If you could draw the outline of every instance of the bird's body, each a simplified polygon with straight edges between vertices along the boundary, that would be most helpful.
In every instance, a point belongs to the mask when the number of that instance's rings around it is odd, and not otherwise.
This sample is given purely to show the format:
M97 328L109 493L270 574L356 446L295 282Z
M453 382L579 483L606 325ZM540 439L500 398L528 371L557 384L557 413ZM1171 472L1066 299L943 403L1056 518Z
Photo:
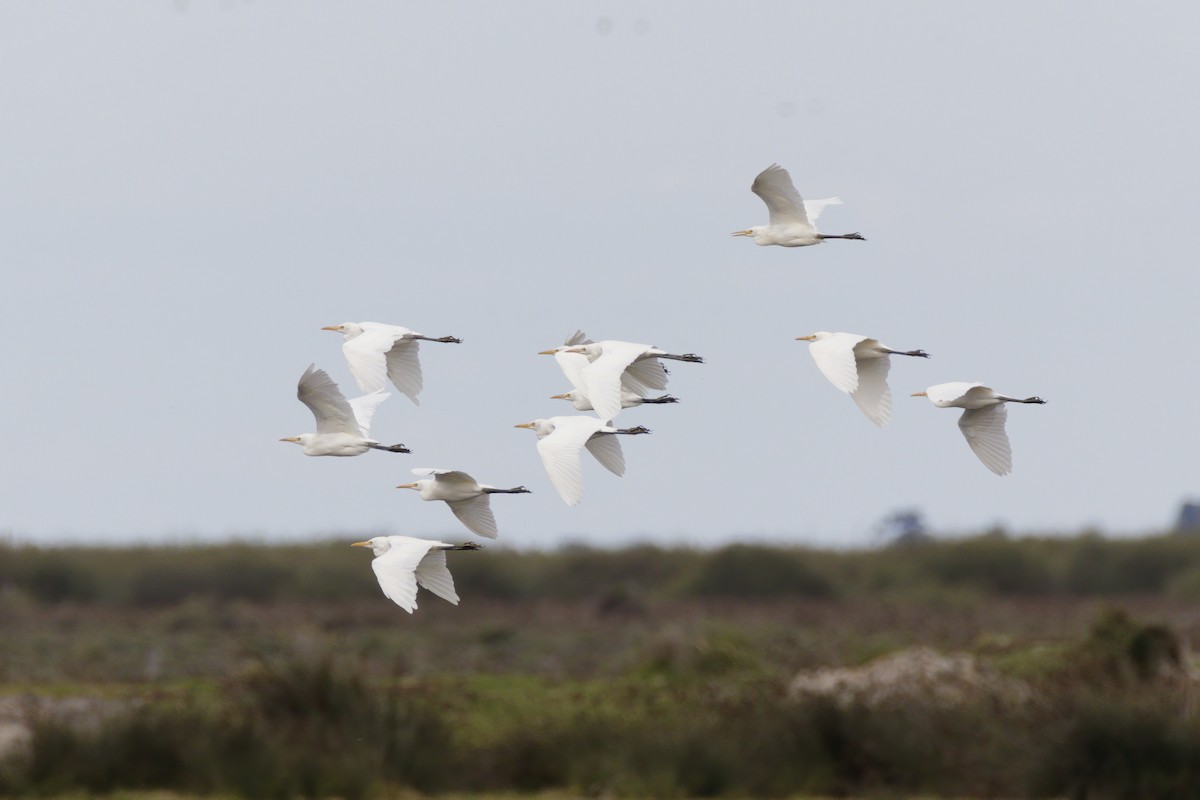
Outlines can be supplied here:
M544 467L553 485L567 505L574 506L582 500L582 465L581 450L585 447L607 470L621 477L626 469L620 442L614 437L618 434L631 435L650 433L648 429L640 426L627 429L615 429L609 422L590 416L556 416L514 426L534 430L538 438L537 449Z
M808 336L796 337L801 341L808 341L810 353L821 372L837 389L850 394L855 403L872 422L881 427L890 421L892 408L891 393L886 381L890 366L890 355L902 355L927 358L928 354L921 350L903 351L893 349L875 339L851 333L820 331Z
M325 372L310 365L298 383L297 396L314 414L317 432L284 438L280 440L300 444L307 456L357 456L374 449L396 452L410 452L402 445L387 446L367 437L377 406L391 395L381 390L348 400Z
M1011 447L1005 429L1007 412L1004 404L1012 402L1028 404L1045 404L1040 397L1016 398L998 394L992 389L977 382L950 382L929 387L925 392L915 393L911 396L925 396L938 408L964 408L958 424L971 449L985 466L997 475L1008 475L1012 469Z
M462 471L428 468L417 468L412 470L413 475L427 475L432 477L396 487L417 490L423 501L445 501L456 517L473 533L495 539L498 535L497 527L490 505L489 495L499 493L530 493L523 485L510 489L502 489L476 482L474 478Z
M366 541L354 543L350 546L370 547L375 555L372 566L384 595L411 614L417 607L416 597L418 584L456 606L459 602L452 577L446 565L445 552L449 550L476 550L482 547L472 541L459 545L398 535L374 537Z
M677 403L678 399L670 395L664 395L657 397L644 397L623 389L620 394L621 409L625 409L644 404L670 404ZM551 396L551 399L560 399L569 401L576 411L595 411L594 406L585 391L580 389L575 389L568 392Z
M418 354L419 340L449 343L462 343L455 337L428 337L404 327L372 322L347 323L321 328L342 333L344 354L351 372L362 391L371 392L384 388L389 381L415 404L419 404L418 396L424 386Z
M798 247L819 244L828 239L845 239L866 240L859 233L835 235L820 234L815 227L816 219L827 205L842 203L839 197L813 201L804 201L794 185L789 173L777 164L773 164L757 176L751 188L767 205L769 213L769 223L733 233L734 236L749 236L759 246L775 245L787 247Z
M606 340L566 348L565 353L577 353L586 356L589 363L579 371L578 379L582 385L575 388L583 390L600 419L612 421L622 409L622 392L627 391L639 396L666 389L667 371L659 359L669 359L693 363L703 363L703 358L694 354L672 354L650 345L613 340Z

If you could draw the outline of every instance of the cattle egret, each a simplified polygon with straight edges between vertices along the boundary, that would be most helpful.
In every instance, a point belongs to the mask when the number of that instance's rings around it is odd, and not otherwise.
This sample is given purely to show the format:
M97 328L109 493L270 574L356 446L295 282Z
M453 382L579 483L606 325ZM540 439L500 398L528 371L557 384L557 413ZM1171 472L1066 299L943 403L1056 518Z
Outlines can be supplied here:
M417 607L416 597L418 584L431 592L455 605L459 604L452 577L447 567L445 550L480 550L482 545L470 542L458 545L397 535L376 537L360 542L355 542L351 546L371 548L375 556L372 566L384 595L411 614Z
M769 224L756 226L731 234L735 236L749 236L760 246L773 245L796 247L819 244L828 239L843 239L866 240L860 233L836 235L820 234L813 224L826 205L842 203L839 197L815 201L803 201L788 172L777 164L773 164L758 175L752 185L752 191L764 201L769 211Z
M613 420L621 410L621 391L626 390L638 395L645 395L654 390L665 390L668 372L658 359L670 359L692 363L703 363L703 358L694 354L674 355L650 345L610 340L567 347L565 353L581 353L591 362L578 373L583 389L599 417L605 420Z
M419 405L418 395L424 386L418 355L419 340L447 343L461 343L461 339L450 336L435 338L426 336L403 327L372 322L346 323L321 328L342 333L344 354L351 372L362 391L371 392L384 388L389 381L415 404Z
M820 331L810 335L797 337L797 341L810 341L809 351L821 372L838 389L849 394L866 416L876 425L882 427L890 420L892 407L890 390L886 382L890 366L890 355L901 355L928 358L928 354L922 350L899 351L891 348L874 339L852 333Z
M590 362L587 356L580 352L573 350L576 346L594 344L583 331L579 330L566 339L562 346L539 352L540 354L553 356L574 389L586 395L586 389L583 383L582 371ZM636 362L621 374L622 391L634 396L641 396L655 390L665 388L666 382L666 372L658 362L646 360Z
M411 451L402 444L386 446L367 437L373 416L379 404L391 395L380 390L348 401L325 372L310 365L299 381L297 396L312 412L315 418L317 433L284 438L279 440L300 444L307 456L358 456L370 449L407 453Z
M472 532L488 538L496 538L498 534L496 523L490 507L489 495L497 493L530 493L524 486L504 489L478 483L470 475L462 471L427 468L417 468L412 470L413 475L433 477L412 483L400 485L396 488L412 489L418 491L421 499L428 501L445 501L457 518Z
M1016 398L1000 395L988 387L976 382L951 382L933 386L912 396L926 396L938 408L965 408L958 424L970 447L983 464L994 473L1002 476L1010 473L1012 468L1011 447L1005 431L1006 413L1005 403L1046 404L1040 397Z
M604 467L617 476L623 476L625 467L623 453L619 442L614 436L618 434L628 435L649 434L649 430L642 426L626 429L618 429L601 419L589 416L558 416L515 425L514 427L534 430L538 437L537 450L550 480L566 504L570 506L577 505L582 498L582 478L581 449L585 447Z

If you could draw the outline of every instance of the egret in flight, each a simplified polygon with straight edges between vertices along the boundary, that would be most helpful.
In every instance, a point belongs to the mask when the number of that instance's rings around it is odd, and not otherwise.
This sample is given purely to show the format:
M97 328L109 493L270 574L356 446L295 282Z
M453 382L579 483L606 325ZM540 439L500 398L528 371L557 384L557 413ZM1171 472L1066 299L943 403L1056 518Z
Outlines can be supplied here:
M650 345L610 340L567 347L564 352L584 354L590 363L580 371L579 377L584 391L599 417L610 421L618 415L622 408L621 393L623 389L644 396L655 390L665 390L668 372L658 359L669 359L692 363L703 363L703 358L691 353L680 355L670 353Z
M838 389L849 394L865 415L876 425L882 427L890 421L892 406L890 390L886 382L890 366L890 355L899 355L928 358L928 354L922 350L901 351L893 349L872 338L850 333L820 331L810 335L797 337L797 341L810 341L809 350L821 373Z
M1046 404L1040 397L1016 398L998 394L989 387L976 382L951 382L933 386L912 396L926 396L938 408L965 408L958 424L970 447L983 464L994 473L1002 476L1010 473L1012 469L1011 447L1005 430L1006 414L1005 403Z
M860 233L833 235L819 233L814 224L819 215L827 205L841 203L840 198L804 202L796 189L788 171L777 164L772 164L757 176L750 189L765 202L769 211L769 223L734 232L733 236L749 236L760 246L773 245L796 247L819 244L828 239L843 239L866 240Z
M670 395L664 395L657 397L643 397L623 389L620 395L621 408L625 409L644 404L671 404L679 402L677 398ZM552 396L549 399L558 399L570 401L574 409L578 411L593 411L594 407L585 391L578 389Z
M577 505L582 498L582 465L581 450L585 447L604 467L617 476L623 476L625 468L623 453L616 434L634 435L651 433L643 426L625 429L614 428L611 424L596 417L586 416L557 416L546 419L539 419L514 426L533 430L538 436L537 450L550 480L567 506Z
M422 500L429 501L445 501L456 517L472 532L488 538L496 538L498 534L496 522L491 510L489 495L499 493L531 493L525 486L519 486L508 490L478 483L467 473L454 470L426 468L417 468L412 470L413 475L433 477L396 487L417 490Z
M282 441L300 444L307 456L358 456L371 449L405 453L411 452L402 444L387 446L367 437L371 422L378 405L390 396L381 389L348 401L325 372L310 365L299 381L297 396L314 414L317 432L279 439Z
M553 356L577 394L569 398L578 410L593 410L590 399L585 399L587 394L582 375L583 371L590 363L588 356L576 349L578 346L595 344L583 331L578 330L561 345L538 353ZM667 373L658 361L642 360L633 363L621 373L621 386L622 396L641 397L653 391L666 389ZM581 397L580 403L588 407L582 408L575 401L577 397ZM623 402L622 407L630 407ZM560 399L560 395L551 399Z
M371 548L375 556L372 566L384 595L411 614L417 607L417 584L456 606L459 602L453 580L446 564L446 550L480 550L482 545L472 542L457 545L405 536L376 536L363 542L355 542L351 546Z
M321 328L343 334L343 350L350 370L362 392L372 392L385 387L389 381L415 404L419 405L418 395L424 386L418 355L419 340L446 343L461 343L461 339L452 336L428 337L403 327L372 322L348 323Z

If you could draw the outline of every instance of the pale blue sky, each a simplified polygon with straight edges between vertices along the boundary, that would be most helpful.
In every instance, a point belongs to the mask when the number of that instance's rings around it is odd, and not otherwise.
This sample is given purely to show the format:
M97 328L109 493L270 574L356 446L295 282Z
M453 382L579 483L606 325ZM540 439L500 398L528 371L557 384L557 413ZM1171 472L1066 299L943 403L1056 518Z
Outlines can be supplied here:
M517 546L644 539L705 544L745 537L813 543L868 543L873 522L897 507L920 506L935 528L1137 532L1166 524L1180 498L1197 493L1196 218L1200 6L1087 2L433 3L194 0L174 3L11 2L0 5L0 307L4 314L0 530L34 543L384 532L434 536L461 532L445 507L393 489L416 466L457 467L495 485L527 484L535 494L494 499L503 541ZM626 478L586 465L584 503L567 509L545 479L530 433L511 425L571 410L548 396L568 388L551 359L535 355L575 330L705 355L708 364L675 366L671 388L682 404L628 411L619 420L655 430L626 444ZM311 415L294 399L295 380L313 360L351 391L338 336L319 327L365 319L463 337L462 346L425 345L422 407L396 394L377 413L373 436L410 445L415 454L312 459L277 438L311 430ZM893 364L894 421L879 431L819 375L798 336L818 330L854 331L935 356ZM1049 405L1010 410L1015 473L998 479L974 459L948 412L907 394L947 380L980 380L1004 392L1045 396ZM808 197L843 196L821 220L827 232L861 231L870 240L799 249L761 248L728 233L765 221L765 208L748 190L755 173L778 160Z

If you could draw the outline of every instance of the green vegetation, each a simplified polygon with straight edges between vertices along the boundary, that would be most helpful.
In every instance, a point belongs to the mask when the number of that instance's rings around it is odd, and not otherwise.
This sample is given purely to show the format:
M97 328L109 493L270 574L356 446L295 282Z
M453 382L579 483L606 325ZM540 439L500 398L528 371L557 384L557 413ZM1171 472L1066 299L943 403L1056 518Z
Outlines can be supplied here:
M0 550L0 796L30 796L151 790L228 797L366 797L556 791L585 796L650 797L940 796L949 797L1200 798L1200 681L1193 679L1187 644L1200 634L1194 603L1200 570L1200 541L1177 536L1114 542L1095 537L1015 540L995 535L853 553L738 545L711 551L647 547L524 553L495 549L453 559L463 605L457 609L428 595L411 618L381 597L364 555L343 545L48 550L20 547ZM962 654L945 669L904 654L917 647ZM4 746L4 725L25 725L26 739Z

